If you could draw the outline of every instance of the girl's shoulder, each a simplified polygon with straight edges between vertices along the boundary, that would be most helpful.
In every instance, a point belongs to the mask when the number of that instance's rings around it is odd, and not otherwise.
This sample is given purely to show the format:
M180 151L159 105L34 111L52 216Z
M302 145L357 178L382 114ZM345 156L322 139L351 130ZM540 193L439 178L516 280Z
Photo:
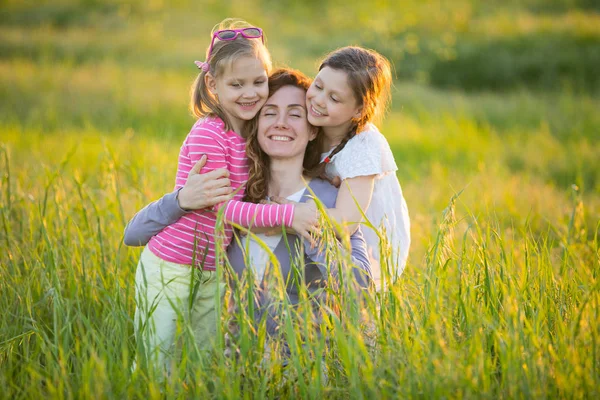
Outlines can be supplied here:
M368 124L365 128L348 141L346 145L332 160L339 176L342 180L348 178L366 175L380 175L398 170L392 151L386 139L374 124Z
M359 143L366 144L380 144L384 143L387 144L387 140L385 137L374 124L368 123L363 130L357 133L353 139L356 138Z
M367 152L384 153L391 152L389 145L385 137L374 124L367 124L364 129L356 134L355 136L350 139L344 148L340 153L345 153L346 156L351 156L356 153L363 153Z
M232 136L230 132L226 130L225 124L221 118L214 116L207 116L197 120L192 127L188 136L188 141L191 140L204 138L204 140L214 140L218 142L231 142L231 140L237 143L237 134L233 133L236 136Z
M210 116L203 117L197 120L192 129L206 129L220 133L225 133L225 124L223 120L217 116L208 115Z

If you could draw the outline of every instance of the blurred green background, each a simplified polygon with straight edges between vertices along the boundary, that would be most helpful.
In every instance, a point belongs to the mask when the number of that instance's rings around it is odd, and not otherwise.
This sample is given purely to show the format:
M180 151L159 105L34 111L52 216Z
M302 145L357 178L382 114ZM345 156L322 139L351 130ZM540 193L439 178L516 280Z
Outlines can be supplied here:
M381 353L375 353L366 380L333 380L330 393L346 399L360 383L363 397L382 398L514 397L591 398L599 386L597 341L599 318L600 142L600 4L598 0L418 1L279 0L142 1L90 0L22 1L0 0L0 308L4 314L0 329L0 398L68 397L161 397L160 389L128 373L135 350L133 338L133 277L140 250L122 247L122 229L135 211L173 188L178 150L194 121L187 109L189 88L197 73L193 60L203 60L213 26L226 17L240 17L264 28L275 64L295 67L314 77L320 58L337 47L353 44L374 48L393 61L396 76L391 109L380 128L390 142L399 168L397 173L410 210L412 240L409 264L390 297L383 299ZM230 389L237 399L254 375L218 367L217 390L195 387L216 397Z

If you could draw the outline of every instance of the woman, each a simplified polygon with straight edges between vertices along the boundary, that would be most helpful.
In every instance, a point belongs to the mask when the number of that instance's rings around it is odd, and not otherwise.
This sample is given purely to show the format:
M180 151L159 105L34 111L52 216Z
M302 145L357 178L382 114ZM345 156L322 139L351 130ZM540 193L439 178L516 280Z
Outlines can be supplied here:
M297 70L281 69L272 74L269 79L269 97L259 114L248 127L247 154L250 161L250 177L246 191L246 201L259 202L275 196L293 201L307 202L310 198L311 190L327 208L335 206L337 189L329 183L318 178L310 178L319 163L317 130L308 123L305 96L311 81ZM242 278L246 271L251 270L259 285L256 298L256 321L266 317L268 333L276 334L280 320L273 308L267 284L272 272L283 278L288 301L292 305L298 304L300 287L306 287L318 304L326 300L326 291L319 290L336 283L342 271L337 263L327 264L324 247L309 243L295 235L269 235L259 234L247 239L234 239L228 250L229 263L238 278ZM214 190L215 196L223 196L223 187L227 187L227 179L221 171L211 172L203 178L196 173L202 165L197 165L181 192L174 192L151 204L134 216L125 230L125 243L129 245L142 245L162 229L182 217L187 212L180 207L193 208L201 203L210 206L210 198L199 196L195 205L190 194L202 194L201 186L205 191ZM370 284L370 267L365 242L359 229L350 238L351 250L349 266L359 287L364 288ZM300 260L302 281L291 279L295 271L298 251L302 251L304 258ZM269 267L269 252L265 250L265 246L276 256L279 266L278 272ZM319 309L314 310L315 322L319 322Z

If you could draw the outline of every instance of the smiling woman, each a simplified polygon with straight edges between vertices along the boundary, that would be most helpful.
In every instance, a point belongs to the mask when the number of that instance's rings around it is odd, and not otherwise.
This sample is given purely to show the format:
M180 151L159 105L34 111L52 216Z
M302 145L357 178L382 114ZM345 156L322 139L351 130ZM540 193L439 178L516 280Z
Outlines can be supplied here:
M255 311L252 319L256 324L265 321L268 335L280 336L284 330L282 325L285 321L285 302L274 287L278 287L284 291L286 300L293 306L299 305L302 291L306 290L315 304L312 321L319 328L324 308L317 306L327 304L331 295L338 292L341 276L348 273L352 276L350 290L359 290L370 285L370 265L362 233L359 228L350 238L351 247L347 265L328 262L324 246L312 246L305 240L294 234L267 235L259 233L245 239L238 238L232 242L228 250L228 260L236 276L231 283L233 290L242 282L256 282L254 294L248 297L240 297L243 306ZM298 71L287 69L280 69L272 74L269 80L269 97L262 110L249 126L247 152L251 165L246 200L257 201L276 196L290 201L309 202L313 192L326 207L334 207L338 190L327 181L310 177L319 164L318 130L307 122L306 93L311 81ZM283 287L273 284L279 275L282 279ZM284 340L283 354L290 352ZM338 247L340 243L328 243L328 246ZM273 266L271 255L275 256L277 264ZM295 275L303 278L293 279Z

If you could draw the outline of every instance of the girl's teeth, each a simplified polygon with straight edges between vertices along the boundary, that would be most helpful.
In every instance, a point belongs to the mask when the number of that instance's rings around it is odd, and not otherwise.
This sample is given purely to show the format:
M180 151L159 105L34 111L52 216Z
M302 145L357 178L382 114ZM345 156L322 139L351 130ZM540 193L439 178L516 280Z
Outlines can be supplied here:
M292 140L288 137L282 136L273 136L272 135L271 140L278 141L289 141Z
M313 107L311 107L313 112L318 115L321 116L325 115L324 114L318 111Z

